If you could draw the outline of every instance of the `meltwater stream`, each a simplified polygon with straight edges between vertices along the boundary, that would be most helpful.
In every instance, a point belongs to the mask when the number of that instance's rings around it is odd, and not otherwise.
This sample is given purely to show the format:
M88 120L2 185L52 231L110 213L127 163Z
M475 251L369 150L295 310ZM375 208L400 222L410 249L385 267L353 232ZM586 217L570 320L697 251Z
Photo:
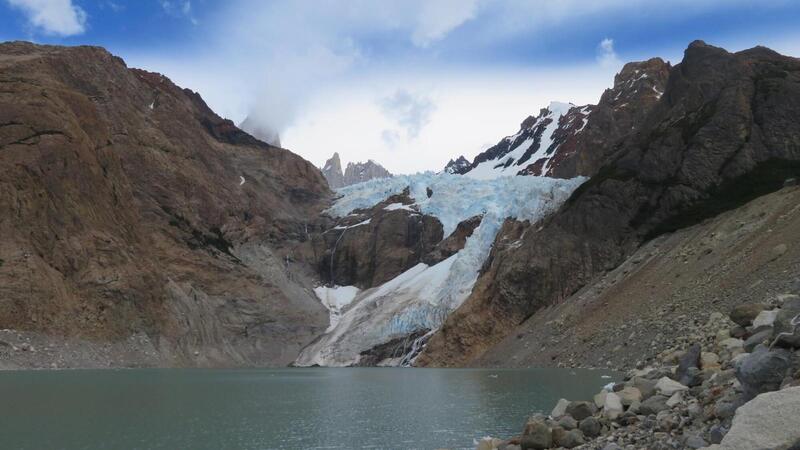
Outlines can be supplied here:
M549 412L558 398L587 399L620 374L599 370L542 369L415 369L389 368L337 369L311 368L307 369L257 369L235 370L162 369L43 371L0 371L0 448L7 449L231 449L403 449L474 448L473 439L488 435L507 437L520 433L525 418L533 412Z

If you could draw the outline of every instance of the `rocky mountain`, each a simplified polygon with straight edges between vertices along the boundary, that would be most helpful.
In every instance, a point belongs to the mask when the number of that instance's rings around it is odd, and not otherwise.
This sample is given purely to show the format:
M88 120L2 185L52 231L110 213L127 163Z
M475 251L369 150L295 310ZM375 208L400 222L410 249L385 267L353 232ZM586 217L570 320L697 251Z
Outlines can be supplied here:
M341 166L341 161L338 152L335 152L333 156L327 161L322 169L322 172L328 182L330 187L335 189L374 179L391 177L393 175L373 160L368 160L367 162L349 163L343 173Z
M538 311L572 299L574 294L620 264L645 243L661 235L699 223L761 195L780 189L787 178L800 176L800 128L794 119L800 112L800 61L761 47L734 53L696 41L687 48L682 62L671 68L663 94L627 134L605 146L605 163L593 170L591 160L578 157L579 165L592 175L555 214L536 224L507 220L495 241L491 253L469 298L454 312L429 342L417 362L421 365L466 365L480 357Z
M471 163L462 155L455 160L451 159L447 164L444 169L444 173L455 174L462 174L469 170Z
M465 175L480 179L487 179L500 176L529 175L568 178L580 175L590 175L607 159L611 143L635 130L639 125L641 120L663 95L669 72L670 65L659 58L654 58L647 61L626 64L620 73L616 75L613 88L606 90L597 105L576 106L568 103L553 102L536 116L530 116L523 121L518 132L502 139L499 143L476 156L470 164L462 155L456 161L451 160L445 168L445 172Z
M314 262L309 236L332 195L318 169L293 153L265 144L213 113L197 93L178 87L162 75L126 67L122 60L97 47L57 47L14 42L0 44L0 211L0 328L38 343L29 365L145 365L178 366L285 365L328 326L329 314L313 293Z
M658 58L626 65L596 105L552 104L525 120L518 131L469 162L462 157L450 162L444 172L392 176L372 161L343 168L336 153L321 171L291 152L266 144L214 114L196 93L179 88L160 75L129 68L104 50L90 47L63 48L20 43L0 44L0 207L9 213L0 217L0 327L47 350L25 353L25 367L79 353L79 365L415 365L422 366L509 365L640 365L628 355L647 353L646 345L682 345L663 337L680 328L674 310L688 318L715 305L732 306L760 293L784 295L788 287L777 280L798 274L795 187L777 193L788 179L800 176L800 61L759 47L734 54L698 41L690 44L681 63L673 67ZM636 352L613 353L627 345ZM12 350L0 344L0 357Z

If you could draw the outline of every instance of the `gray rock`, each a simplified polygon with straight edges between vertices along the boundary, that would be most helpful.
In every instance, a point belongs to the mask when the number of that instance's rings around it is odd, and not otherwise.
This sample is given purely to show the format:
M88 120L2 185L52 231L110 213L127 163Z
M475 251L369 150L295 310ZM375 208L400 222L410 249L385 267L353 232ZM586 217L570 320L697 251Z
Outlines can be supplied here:
M767 306L761 303L747 303L736 306L732 309L728 317L735 323L743 327L749 326L759 313L767 308Z
M578 427L578 423L572 416L568 415L563 415L558 421L558 425L562 427L562 428L566 430L570 430L574 429Z
M757 330L763 327L772 327L775 321L780 310L777 309L773 310L767 310L761 311L757 317L753 320L752 325L753 329Z
M552 447L553 442L551 429L544 422L536 421L529 421L525 426L520 443L522 450L531 449L535 450L548 449Z
M800 298L793 298L785 301L782 308L777 315L774 324L774 333L776 337L777 345L796 348L800 347L800 326L796 326L800 323Z
M693 449L699 449L707 446L708 444L703 438L697 435L690 435L686 437L684 444L686 448Z
M624 406L628 406L635 402L640 402L642 399L642 393L637 387L628 386L615 393L621 398L621 402Z
M597 412L597 408L593 402L581 401L574 401L569 404L566 409L566 413L570 415L575 419L579 421L583 419L592 415Z
M704 380L704 372L700 369L696 367L690 367L684 375L683 377L684 385L690 387L699 386Z
M641 377L634 377L632 381L633 386L637 388L641 393L643 399L647 399L656 393L655 388L657 382L658 381Z
M780 386L787 371L790 367L791 355L787 350L777 349L772 351L760 350L762 351L755 351L748 356L742 359L737 365L735 369L736 376L741 384L746 399L750 399L761 393L777 390Z
M621 447L615 443L610 443L608 444L601 449L603 450L622 450L622 447Z
M687 372L691 367L697 368L700 366L701 350L701 346L695 343L688 349L684 355L680 357L678 366L674 379L682 384L687 385L689 380L687 378Z
M738 406L735 402L724 400L719 400L714 407L714 413L717 418L723 419L727 419L733 417Z
M800 387L794 387L775 392L761 394L739 408L735 416L730 431L722 438L721 447L727 450L779 449L790 449L800 441L800 426L798 426L798 417L800 417Z
M757 332L745 340L743 347L746 352L752 352L757 345L769 341L773 334L773 331L771 327L769 327Z
M715 423L709 430L709 438L711 444L717 444L721 443L724 437L728 430L721 425Z
M550 416L557 419L562 416L566 413L566 409L570 402L568 400L561 398L563 399L559 399L556 405L552 411Z
M620 397L615 393L612 392L607 394L604 405L603 413L606 418L610 420L614 420L622 414L624 410Z
M567 431L560 428L553 429L553 443L558 446L570 449L576 447L585 443L584 435L580 430L576 429Z
M642 402L639 411L641 414L646 415L656 414L661 411L665 410L669 408L666 403L668 399L668 397L661 395L654 395Z
M579 428L585 436L592 437L596 437L601 433L602 427L600 422L597 418L593 417L587 417L580 422Z
M730 337L737 338L741 338L746 335L747 331L744 327L738 325L730 329L729 333Z
M656 385L656 391L666 396L670 396L676 392L680 391L684 391L689 390L687 386L683 384L671 379L667 377L663 377L659 379Z

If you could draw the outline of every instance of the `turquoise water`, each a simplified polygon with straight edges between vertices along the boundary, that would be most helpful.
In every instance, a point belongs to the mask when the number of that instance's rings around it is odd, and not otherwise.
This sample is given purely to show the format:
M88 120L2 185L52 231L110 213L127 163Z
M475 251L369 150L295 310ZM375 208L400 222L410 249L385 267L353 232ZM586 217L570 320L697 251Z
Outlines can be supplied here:
M556 369L493 370L483 369L315 368L311 369L240 370L158 369L0 372L0 448L7 449L337 449L371 448L391 449L474 448L473 439L488 435L509 437L519 433L526 417L533 412L550 412L558 398L588 399L618 374L607 371Z

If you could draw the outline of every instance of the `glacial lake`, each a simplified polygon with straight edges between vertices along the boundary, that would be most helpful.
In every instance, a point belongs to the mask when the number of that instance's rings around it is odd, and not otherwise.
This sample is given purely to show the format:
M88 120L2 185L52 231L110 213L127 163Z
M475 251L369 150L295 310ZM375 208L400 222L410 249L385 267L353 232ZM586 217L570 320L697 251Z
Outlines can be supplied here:
M474 448L473 439L485 436L510 437L519 433L528 414L550 411L559 398L590 399L602 386L619 377L618 373L600 370L542 369L405 369L399 368L239 369L235 370L163 369L37 371L0 371L0 449L399 449Z

